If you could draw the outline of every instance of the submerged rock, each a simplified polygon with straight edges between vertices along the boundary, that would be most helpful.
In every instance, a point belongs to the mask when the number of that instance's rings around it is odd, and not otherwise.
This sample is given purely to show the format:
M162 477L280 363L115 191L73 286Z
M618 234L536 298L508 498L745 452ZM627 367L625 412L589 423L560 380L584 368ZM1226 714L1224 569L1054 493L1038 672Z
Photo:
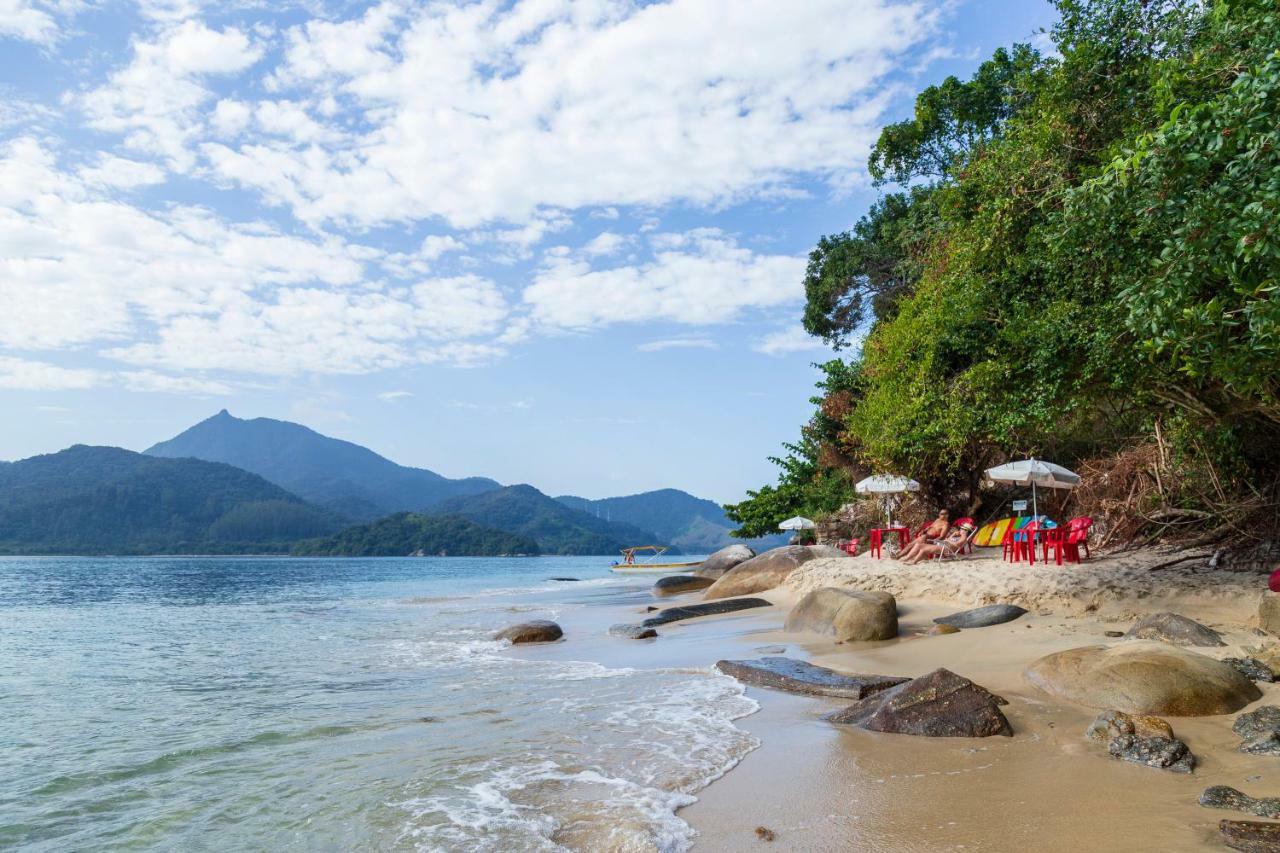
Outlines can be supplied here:
M963 629L985 627L1012 621L1029 612L1023 608L1015 605L1005 604L996 604L958 612L932 620L937 624Z
M808 631L834 636L838 642L887 640L897 636L898 628L896 599L890 593L877 591L869 592L836 588L820 588L812 591L803 597L788 614L784 628L787 632Z
M652 628L639 625L625 624L612 625L608 630L609 636L631 639L643 639L656 638L659 634Z
M552 642L560 639L563 635L563 631L557 623L547 620L535 620L512 626L499 632L494 636L494 640L508 640L514 644Z
M1260 698L1261 693L1255 684L1227 664L1175 646L1153 641L1131 641L1113 647L1097 646L1078 648L1052 654L1035 661L1023 674L1028 682L1047 693L1087 706L1104 709L1115 709L1134 714L1152 714L1170 716L1198 716L1231 713Z
M1131 627L1126 636L1135 639L1159 640L1181 646L1218 647L1227 645L1218 632L1193 620L1175 613L1167 612L1148 615L1140 620Z
M1266 823L1254 821L1224 820L1220 821L1219 828L1225 844L1230 848L1248 853L1275 853L1280 850L1280 823Z
M714 583L713 579L691 575L673 575L658 579L652 589L653 594L660 596L668 596L705 589Z
M1229 786L1217 785L1206 789L1200 796L1199 803L1206 807L1241 811L1267 818L1280 818L1280 798L1255 798Z
M1117 710L1106 710L1097 715L1085 732L1087 738L1108 742L1119 736L1126 735L1135 735L1141 738L1159 737L1174 740L1174 733L1169 723L1159 717L1150 715L1133 715Z
M782 584L796 568L813 559L847 555L828 546L798 546L794 545L772 549L736 565L721 576L704 594L706 601L766 591Z
M802 694L830 696L853 699L860 699L905 682L908 678L876 675L849 675L802 661L784 657L767 657L757 660L722 660L717 662L716 669L747 684Z
M717 551L705 559L693 573L699 576L715 580L737 565L756 556L755 550L743 544L733 544Z
M580 578L570 577L552 577L548 580L558 582L580 582Z
M1230 657L1222 660L1232 666L1243 675L1251 680L1269 683L1275 682L1277 677L1272 668L1258 659L1252 657L1240 658Z
M945 669L938 669L926 675L877 693L841 711L828 715L826 719L837 724L851 724L867 730L933 737L986 737L995 735L1012 736L1012 729L998 706L1006 701L965 678Z
M1114 757L1156 768L1182 773L1191 773L1195 765L1195 759L1184 742L1179 740L1162 737L1140 737L1129 733L1112 738L1108 746L1108 752Z
M758 598L738 598L730 600L701 603L664 609L641 623L643 627L655 627L672 622L699 617L734 612L746 609L771 606L771 602Z

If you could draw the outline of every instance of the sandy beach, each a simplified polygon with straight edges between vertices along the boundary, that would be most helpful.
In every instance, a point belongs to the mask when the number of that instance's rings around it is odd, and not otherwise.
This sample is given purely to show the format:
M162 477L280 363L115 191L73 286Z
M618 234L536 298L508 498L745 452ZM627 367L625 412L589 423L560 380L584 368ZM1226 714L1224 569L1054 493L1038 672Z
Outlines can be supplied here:
M1201 807L1196 798L1209 785L1231 785L1256 796L1274 795L1280 787L1280 768L1271 757L1242 754L1230 726L1237 715L1168 718L1177 736L1186 742L1199 761L1194 774L1177 774L1113 759L1083 732L1098 711L1051 697L1029 684L1021 675L1029 664L1048 653L1076 647L1124 642L1103 633L1127 629L1137 615L1173 610L1221 631L1227 646L1194 650L1219 659L1246 654L1243 649L1275 641L1259 636L1253 627L1264 579L1257 575L1199 570L1200 561L1149 571L1171 557L1155 552L1101 556L1082 565L1013 566L982 552L966 560L918 566L863 557L811 561L765 596L779 605L752 619L756 627L740 636L752 646L785 648L785 654L844 672L915 677L944 666L1005 697L1013 738L927 738L870 732L825 722L821 715L848 705L844 700L798 696L752 687L747 690L762 709L737 723L760 739L762 745L679 814L700 832L695 850L767 849L754 830L763 825L777 836L770 849L802 850L1017 851L1225 850L1216 831L1219 819L1257 819L1247 814ZM829 637L780 631L784 611L810 589L830 586L889 591L899 600L900 630L896 640L838 645ZM1031 612L1013 622L938 636L925 636L936 616L987 603L1017 603ZM1280 701L1280 685L1259 684L1264 697L1241 711Z

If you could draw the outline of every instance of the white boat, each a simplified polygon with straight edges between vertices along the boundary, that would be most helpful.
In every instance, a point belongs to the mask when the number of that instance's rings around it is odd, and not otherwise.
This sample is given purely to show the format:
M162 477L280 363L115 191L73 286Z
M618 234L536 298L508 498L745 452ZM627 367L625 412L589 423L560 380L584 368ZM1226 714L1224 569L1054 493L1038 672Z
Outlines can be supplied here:
M622 549L623 561L613 563L610 567L610 571L623 575L661 575L678 574L695 568L702 564L698 562L670 563L656 562L668 550L666 546L647 545ZM637 553L649 552L649 557L637 560Z

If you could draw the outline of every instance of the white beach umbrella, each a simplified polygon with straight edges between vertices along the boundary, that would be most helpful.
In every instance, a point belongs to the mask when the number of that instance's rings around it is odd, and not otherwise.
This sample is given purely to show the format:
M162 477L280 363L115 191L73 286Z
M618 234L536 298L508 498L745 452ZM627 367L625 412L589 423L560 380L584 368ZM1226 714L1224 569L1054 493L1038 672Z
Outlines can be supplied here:
M903 476L888 474L876 474L859 481L855 486L855 491L859 493L888 495L919 491L921 486L918 481ZM888 508L888 501L886 498L885 505L888 526L893 527L891 513Z
M1080 481L1079 475L1057 464L1033 458L1008 463L985 470L986 475L991 481L1020 485L1031 485L1033 492L1033 517L1038 517L1038 508L1036 496L1037 487L1060 489L1072 489L1079 485Z
M813 529L817 526L812 520L798 516L787 519L778 525L779 530L796 530Z

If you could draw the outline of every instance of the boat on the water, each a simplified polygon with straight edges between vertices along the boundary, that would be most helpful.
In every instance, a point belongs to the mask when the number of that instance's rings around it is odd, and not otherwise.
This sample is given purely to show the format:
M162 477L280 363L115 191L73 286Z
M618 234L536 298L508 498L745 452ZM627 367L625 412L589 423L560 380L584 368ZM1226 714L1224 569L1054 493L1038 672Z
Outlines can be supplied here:
M692 569L700 565L700 562L684 562L680 563L658 562L659 558L668 550L666 546L646 545L622 549L623 562L614 562L610 567L611 572L626 575L656 575L675 574Z

